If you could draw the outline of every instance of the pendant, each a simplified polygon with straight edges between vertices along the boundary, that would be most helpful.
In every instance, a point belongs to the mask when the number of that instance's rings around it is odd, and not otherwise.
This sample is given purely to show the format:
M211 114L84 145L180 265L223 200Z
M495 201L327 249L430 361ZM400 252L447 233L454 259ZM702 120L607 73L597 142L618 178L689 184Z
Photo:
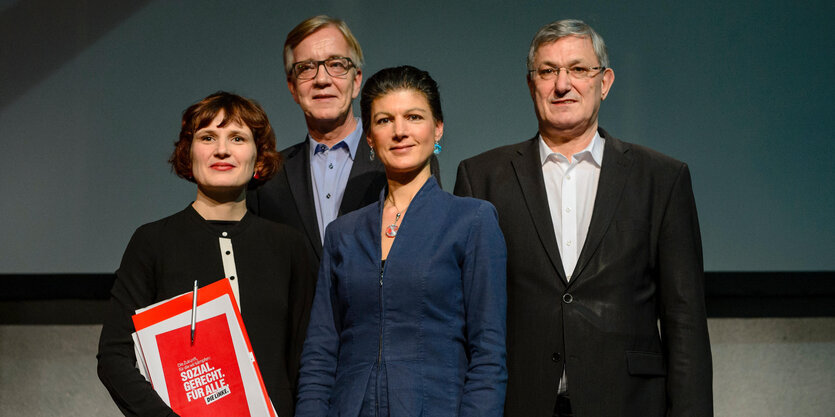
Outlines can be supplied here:
M390 238L392 238L396 237L398 229L398 225L392 224L388 226L387 227L385 231L385 235Z

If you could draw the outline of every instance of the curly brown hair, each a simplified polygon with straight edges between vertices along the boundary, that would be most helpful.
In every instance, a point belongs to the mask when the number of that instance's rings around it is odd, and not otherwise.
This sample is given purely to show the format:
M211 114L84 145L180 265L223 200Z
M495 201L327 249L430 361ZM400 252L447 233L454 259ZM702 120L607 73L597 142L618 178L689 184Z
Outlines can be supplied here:
M256 186L268 180L280 169L282 156L275 150L276 144L276 138L267 116L263 109L257 102L232 93L220 91L206 97L199 102L190 106L183 112L181 129L172 154L168 161L172 166L173 171L181 178L194 182L191 163L190 151L195 132L205 127L222 111L225 114L220 126L224 126L231 121L247 126L252 131L257 152L255 173L257 177L251 185Z

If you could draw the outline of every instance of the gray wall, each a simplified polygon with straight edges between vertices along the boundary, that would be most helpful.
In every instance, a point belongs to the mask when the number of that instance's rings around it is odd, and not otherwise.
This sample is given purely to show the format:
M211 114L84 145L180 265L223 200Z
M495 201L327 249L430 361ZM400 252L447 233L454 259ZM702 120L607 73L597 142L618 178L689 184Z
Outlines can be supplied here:
M87 1L0 0L0 138L4 157L0 167L0 273L93 273L114 271L133 229L185 207L196 193L192 185L172 175L166 161L177 133L182 109L219 88L256 98L266 109L278 132L280 149L303 139L305 132L302 116L285 88L280 51L286 34L300 19L323 12L345 18L362 44L367 57L366 78L382 67L408 63L428 70L440 83L446 115L442 176L446 188L452 190L457 162L487 149L527 139L537 131L524 78L524 59L531 36L540 25L558 18L574 17L586 20L606 38L617 80L601 112L601 124L618 137L652 147L690 163L700 213L707 270L835 270L835 226L828 220L835 207L835 164L831 163L835 59L831 51L835 7L831 1L697 2L641 1L561 2L337 1Z

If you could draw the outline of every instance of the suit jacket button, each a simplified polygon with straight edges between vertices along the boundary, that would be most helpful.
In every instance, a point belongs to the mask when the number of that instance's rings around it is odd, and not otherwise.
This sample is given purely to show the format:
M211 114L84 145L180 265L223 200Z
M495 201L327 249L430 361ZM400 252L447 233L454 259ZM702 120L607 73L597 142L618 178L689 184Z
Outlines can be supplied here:
M561 358L561 356L559 352L554 352L556 353L553 353L551 358L554 363L559 362Z
M573 296L569 293L565 293L564 295L563 293L562 300L567 304L569 304L573 302Z

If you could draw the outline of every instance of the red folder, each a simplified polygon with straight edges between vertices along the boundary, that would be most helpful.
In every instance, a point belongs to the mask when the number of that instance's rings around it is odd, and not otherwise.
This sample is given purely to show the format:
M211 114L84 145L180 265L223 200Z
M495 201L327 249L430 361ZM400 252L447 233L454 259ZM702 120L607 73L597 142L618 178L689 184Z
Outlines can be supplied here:
M178 414L184 417L199 416L276 416L263 383L243 322L228 279L223 279L197 290L197 319L193 345L191 341L191 316L193 293L189 292L141 310L133 317L141 352L150 381L161 398Z

